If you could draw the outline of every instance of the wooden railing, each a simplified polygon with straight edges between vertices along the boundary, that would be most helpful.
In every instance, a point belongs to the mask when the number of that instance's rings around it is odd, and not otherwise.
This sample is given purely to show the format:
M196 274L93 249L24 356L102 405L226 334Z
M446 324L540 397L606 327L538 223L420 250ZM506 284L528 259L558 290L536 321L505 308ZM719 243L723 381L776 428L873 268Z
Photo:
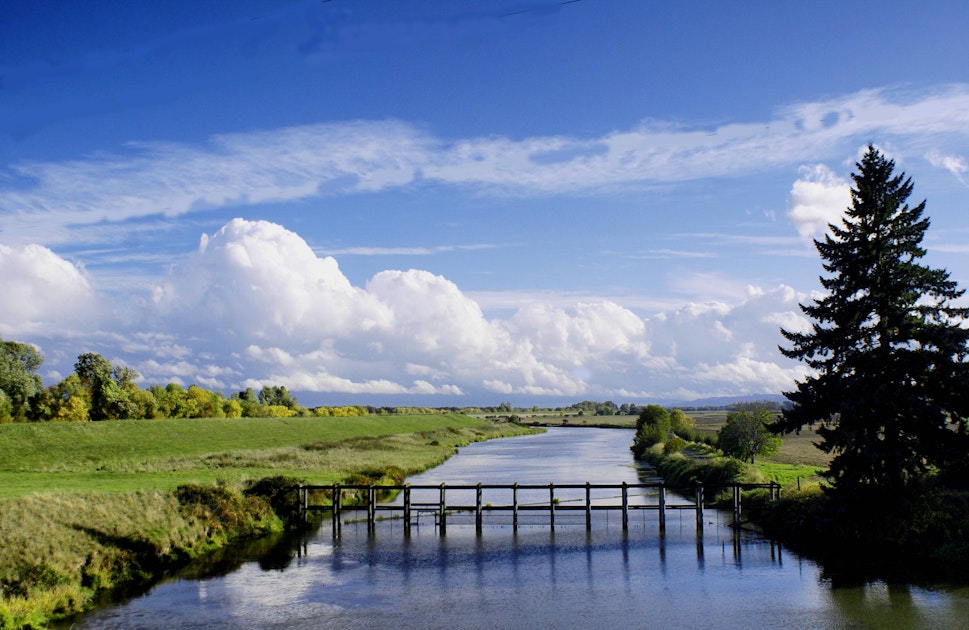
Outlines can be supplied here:
M405 533L409 532L417 517L431 515L441 535L446 534L449 515L473 512L476 531L482 531L485 513L510 513L512 527L517 531L521 513L547 513L547 525L554 530L558 513L584 513L586 529L592 529L592 513L602 511L620 511L623 531L629 528L629 513L645 510L657 511L660 532L665 531L667 510L694 510L697 529L703 529L704 493L718 494L727 489L732 491L730 501L735 526L740 523L742 510L742 491L754 489L767 489L769 502L776 502L780 496L780 486L773 482L766 484L729 484L705 487L697 483L692 503L668 503L665 483L631 483L618 484L505 484L375 485L302 485L297 487L299 504L304 519L310 511L331 511L333 536L340 536L344 514L365 511L368 531L373 531L378 520L389 518L402 518ZM484 501L484 491L510 491L510 501L498 503ZM475 491L474 503L448 501L449 490L452 498L458 492ZM521 492L547 492L547 500L520 501ZM630 501L630 491L638 498L646 498L645 490L655 491L655 502L641 503ZM432 495L435 500L413 501L414 491ZM402 502L380 502L382 496L402 494ZM600 496L602 491L619 492L607 497ZM575 495L563 502L563 494Z

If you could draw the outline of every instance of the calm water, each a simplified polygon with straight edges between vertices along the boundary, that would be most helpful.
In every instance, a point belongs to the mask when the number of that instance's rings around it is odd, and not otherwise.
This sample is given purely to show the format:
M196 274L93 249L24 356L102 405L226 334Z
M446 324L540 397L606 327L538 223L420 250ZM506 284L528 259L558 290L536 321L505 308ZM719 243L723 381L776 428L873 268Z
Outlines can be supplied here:
M367 536L366 525L344 525L342 539L334 542L328 524L306 541L286 542L241 562L222 561L237 568L222 576L170 581L129 602L93 612L76 623L81 628L525 628L532 630L547 628L969 628L969 588L929 588L877 582L834 587L815 564L752 534L736 535L720 514L708 509L702 537L697 536L693 511L668 515L666 536L659 536L655 514L637 513L624 534L618 514L598 514L592 533L584 529L584 516L574 518L572 526L558 516L554 533L542 526L521 526L516 534L509 525L488 525L481 535L451 519L446 537L439 536L432 522L423 522L405 539L400 522L379 522L375 536ZM554 429L545 434L470 445L439 468L409 480L413 483L584 483L638 482L645 477L629 456L630 430Z

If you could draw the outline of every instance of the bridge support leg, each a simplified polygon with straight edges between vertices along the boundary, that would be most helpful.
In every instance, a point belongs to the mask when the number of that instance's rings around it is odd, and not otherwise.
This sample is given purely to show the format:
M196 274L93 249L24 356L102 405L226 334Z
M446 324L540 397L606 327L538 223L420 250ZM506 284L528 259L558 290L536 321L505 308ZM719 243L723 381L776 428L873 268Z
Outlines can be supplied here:
M368 532L372 534L374 532L376 524L376 488L371 484L368 488L368 501L367 510Z
M334 484L331 489L331 494L332 512L331 516L332 520L332 534L334 538L339 538L341 531L341 520L342 498L342 490L339 484Z
M476 512L475 517L476 533L482 533L482 485L479 481L476 488Z
M439 531L442 536L446 534L446 485L442 482L440 486L439 513Z
M404 520L404 529L405 535L409 534L410 532L412 522L411 513L411 491L410 484L406 484L403 491L404 505L404 512L403 516Z
M695 490L696 522L697 530L700 531L703 529L703 506L704 498L703 485L702 483L698 483Z
M623 482L621 490L622 512L622 531L628 531L628 487L627 482Z
M513 531L517 532L518 528L518 484L516 481L513 486Z
M550 482L549 487L549 499L550 521L550 527L553 531L555 527L555 507L554 488L554 484Z
M665 485L660 483L659 490L659 529L660 533L665 533L666 527L666 500Z

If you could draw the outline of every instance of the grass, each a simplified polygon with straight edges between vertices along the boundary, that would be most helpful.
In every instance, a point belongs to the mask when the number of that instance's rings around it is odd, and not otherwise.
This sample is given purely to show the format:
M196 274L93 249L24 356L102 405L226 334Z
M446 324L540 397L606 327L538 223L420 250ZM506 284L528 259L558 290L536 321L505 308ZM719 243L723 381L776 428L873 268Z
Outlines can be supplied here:
M43 627L49 620L88 609L98 593L150 581L171 567L226 544L229 540L279 530L283 525L270 508L272 497L245 491L249 482L272 476L279 488L287 476L321 484L392 469L411 475L442 462L462 445L489 438L531 432L513 424L486 422L454 414L389 417L179 420L155 420L65 424L0 425L0 628Z
M271 475L300 476L314 483L334 483L366 461L378 466L396 465L412 473L444 461L458 444L521 430L513 425L489 423L458 415L417 415L349 418L171 419L77 423L0 424L0 499L38 492L131 491L141 489L170 490L184 483L231 482Z

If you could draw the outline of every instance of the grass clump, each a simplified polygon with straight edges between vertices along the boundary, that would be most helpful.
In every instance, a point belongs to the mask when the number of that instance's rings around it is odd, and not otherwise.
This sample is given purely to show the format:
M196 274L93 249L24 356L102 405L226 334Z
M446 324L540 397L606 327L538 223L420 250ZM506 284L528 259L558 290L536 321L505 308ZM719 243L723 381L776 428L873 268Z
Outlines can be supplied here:
M0 508L0 628L42 627L51 619L70 615L88 609L96 593L136 586L148 582L164 572L231 539L279 530L282 525L263 498L247 498L239 491L226 488L207 489L186 487L175 493L144 491L132 493L46 494L4 500Z

